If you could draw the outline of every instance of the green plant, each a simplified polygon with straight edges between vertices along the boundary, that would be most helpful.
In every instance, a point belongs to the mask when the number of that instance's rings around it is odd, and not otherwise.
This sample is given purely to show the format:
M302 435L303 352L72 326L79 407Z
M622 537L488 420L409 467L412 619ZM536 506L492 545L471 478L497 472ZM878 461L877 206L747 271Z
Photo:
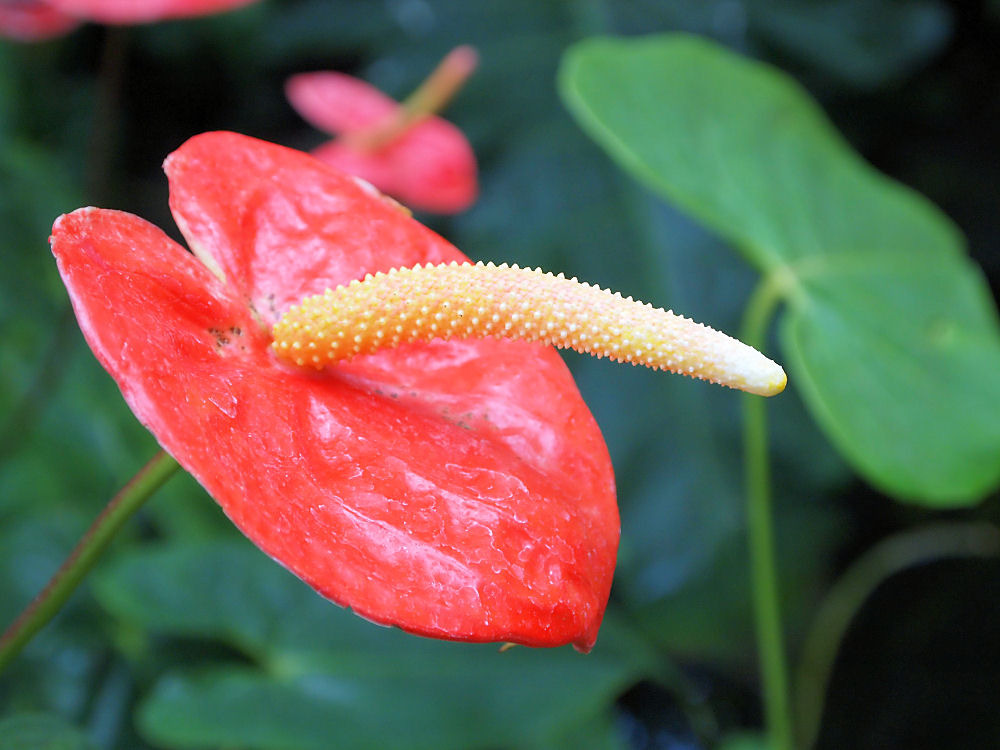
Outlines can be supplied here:
M990 293L978 269L965 256L962 239L951 222L927 201L869 167L846 145L806 93L779 71L744 60L696 37L665 36L634 40L596 39L582 42L568 53L560 77L562 96L581 124L623 168L731 242L762 274L744 314L743 339L762 349L775 307L786 304L778 332L792 377L814 419L860 474L899 499L942 509L975 503L1000 480L1000 329ZM744 412L748 522L759 645L772 745L782 750L792 746L792 725L778 602L764 405L748 400Z
M0 679L0 747L198 748L224 745L269 750L331 746L424 748L689 746L762 749L745 524L751 518L772 727L801 747L992 747L997 727L994 694L997 563L967 561L997 557L996 326L993 304L954 227L932 205L863 164L799 87L778 71L690 37L577 41L588 36L688 29L791 71L875 163L932 196L957 219L994 282L990 111L981 88L963 82L989 80L997 16L982 4L841 0L817 2L646 0L359 3L348 0L268 0L217 18L108 30L90 27L37 47L0 44L0 330L0 624L10 622L44 584L106 500L157 449L80 338L45 242L54 217L85 204L120 206L168 227L158 167L162 156L205 127L232 129L309 150L323 140L296 117L281 93L289 74L320 68L345 71L400 99L456 43L476 44L482 64L447 114L466 133L479 159L480 200L460 216L431 219L436 230L476 257L561 270L694 315L726 331L742 330L789 367L791 391L740 420L738 399L720 389L567 355L568 363L613 455L623 530L614 590L592 654L436 642L373 626L330 605L248 545L190 476L178 473L123 526L95 571ZM614 158L588 140L553 93L557 65L568 48L560 83L572 111ZM749 517L744 512L743 437L753 491ZM795 667L785 707L782 657Z

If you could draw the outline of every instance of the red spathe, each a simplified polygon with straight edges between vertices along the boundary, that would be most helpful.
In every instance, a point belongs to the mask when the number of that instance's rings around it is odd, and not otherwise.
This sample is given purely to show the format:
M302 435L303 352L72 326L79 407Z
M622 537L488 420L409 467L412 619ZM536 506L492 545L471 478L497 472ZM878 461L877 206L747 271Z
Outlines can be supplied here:
M281 365L270 352L270 326L292 302L379 270L465 258L454 247L351 179L300 152L231 133L207 133L192 139L166 160L172 212L193 251L225 276L225 282L154 226L130 214L90 208L59 218L51 244L87 342L117 382L131 408L167 450L199 481L252 541L322 594L374 621L435 637L552 646L570 643L585 651L593 645L608 598L620 534L613 475L603 438L557 353L539 345L488 339L412 345L357 359L316 374Z
M226 11L247 5L258 0L45 0L46 3L69 15L88 20L110 24L133 24L180 18L202 16Z
M414 209L447 214L460 212L470 207L478 195L477 166L473 150L463 133L451 123L433 115L415 125L392 142L372 151L362 150L341 139L330 141L317 148L314 153L320 159L345 172L359 176ZM286 96L302 117L318 128L335 135L348 135L376 127L393 117L402 106L366 82L341 73L329 71L294 75L286 84Z
M108 24L138 24L218 13L247 5L258 0L0 0L0 36L25 41L37 41L66 34L84 20Z

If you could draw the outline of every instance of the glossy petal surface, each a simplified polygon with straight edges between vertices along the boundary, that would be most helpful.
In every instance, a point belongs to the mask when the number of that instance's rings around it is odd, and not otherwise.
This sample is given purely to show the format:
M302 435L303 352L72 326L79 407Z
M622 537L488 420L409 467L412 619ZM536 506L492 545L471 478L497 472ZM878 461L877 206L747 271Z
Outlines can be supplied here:
M341 141L333 141L319 147L314 153L317 157L343 171L359 176L413 208L441 213L455 213L465 209L474 202L478 192L475 156L467 140L458 128L440 117L430 117L412 128L392 143L375 151L363 151ZM316 127L337 136L370 128L390 118L400 105L364 81L337 72L318 72L297 75L289 79L285 89L288 99L299 114Z
M612 471L602 437L557 353L539 345L488 340L410 345L313 374L279 364L271 353L269 329L277 315L299 298L391 266L464 258L456 249L376 195L307 155L234 134L214 132L193 138L167 160L173 214L191 246L216 273L153 226L130 214L84 208L57 221L52 246L85 336L135 412L170 453L203 484L230 517L256 544L323 594L378 622L433 636L481 641L506 640L533 645L593 645L610 589L619 533Z

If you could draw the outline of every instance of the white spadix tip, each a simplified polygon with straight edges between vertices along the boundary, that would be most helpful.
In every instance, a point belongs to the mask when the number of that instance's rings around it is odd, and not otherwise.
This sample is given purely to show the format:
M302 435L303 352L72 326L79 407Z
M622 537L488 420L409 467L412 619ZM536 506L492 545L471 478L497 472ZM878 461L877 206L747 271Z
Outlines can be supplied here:
M310 298L287 311L273 328L276 355L302 366L317 368L401 344L438 339L495 337L535 341L592 355L679 373L765 396L779 394L787 384L783 369L758 351L722 333L678 315L572 279L514 266L453 263L391 270Z

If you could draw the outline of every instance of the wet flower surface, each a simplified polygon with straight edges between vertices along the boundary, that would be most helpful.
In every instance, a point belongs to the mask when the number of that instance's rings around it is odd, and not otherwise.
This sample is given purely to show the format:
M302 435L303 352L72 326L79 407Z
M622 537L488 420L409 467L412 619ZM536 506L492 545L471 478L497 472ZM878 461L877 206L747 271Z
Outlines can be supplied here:
M436 637L549 646L570 643L586 650L593 645L610 590L619 532L613 477L604 441L559 355L541 344L484 339L407 344L313 372L278 362L271 348L271 327L283 311L306 296L390 268L465 259L460 252L369 189L304 154L228 132L196 136L167 159L171 208L193 256L157 228L131 214L90 208L59 218L51 243L82 329L97 358L114 377L133 411L181 465L196 477L249 539L324 595L375 621Z

